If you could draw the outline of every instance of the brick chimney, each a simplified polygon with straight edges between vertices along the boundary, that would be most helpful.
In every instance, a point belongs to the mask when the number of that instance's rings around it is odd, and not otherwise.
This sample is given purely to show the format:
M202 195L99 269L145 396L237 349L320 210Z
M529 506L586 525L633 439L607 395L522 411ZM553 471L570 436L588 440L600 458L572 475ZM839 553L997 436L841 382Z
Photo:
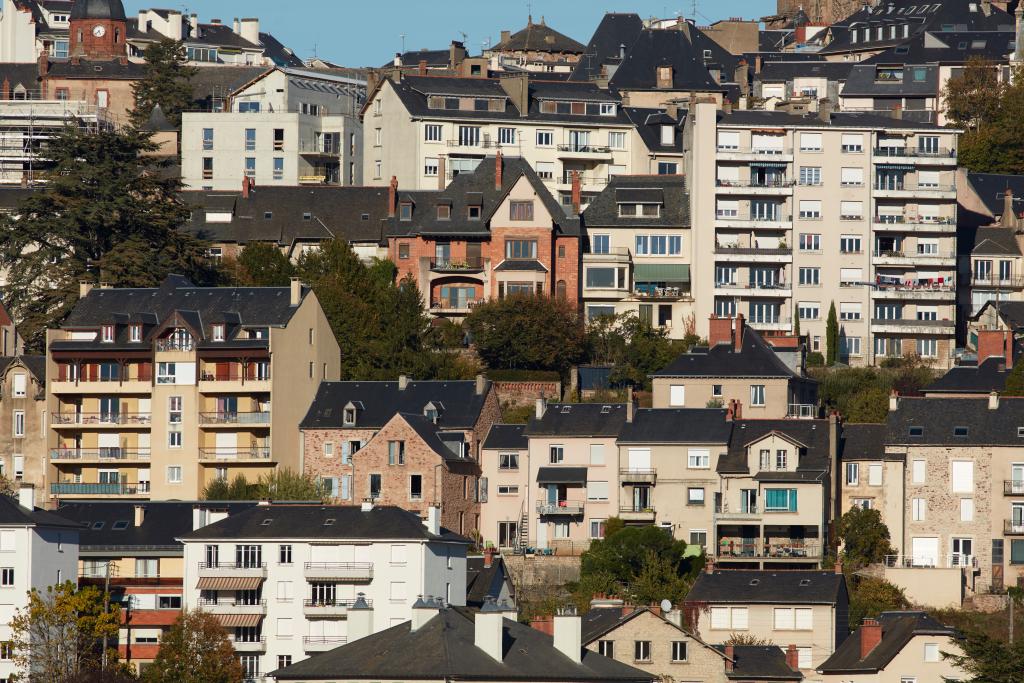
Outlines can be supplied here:
M979 364L992 357L1005 357L1007 369L1012 369L1013 361L1012 355L1013 351L1012 332L999 330L980 330L978 334L978 351L977 356Z
M626 617L633 613L635 607L631 603L625 602L621 607L621 617Z
M48 52L44 51L40 55L37 62L38 66L38 74L41 78L47 76L48 72L49 64L49 56Z
M496 152L495 159L495 190L501 191L503 185L503 156L500 149Z
M250 195L253 185L252 179L247 176L243 176L242 181L242 197L245 199L249 199Z
M732 318L722 318L712 315L709 321L709 332L708 337L709 347L713 347L720 343L732 343Z
M877 620L865 618L860 630L860 659L863 660L880 642L882 638L882 628Z
M427 75L427 60L420 60L418 64L418 73L422 76Z
M5 76L0 87L0 99L7 100L11 99L11 91L9 79Z
M796 646L795 644L789 644L786 653L786 660L787 664L792 670L797 671L799 670L799 657Z
M737 315L733 333L734 351L738 353L742 351L743 338L745 323L744 317L741 313Z
M725 644L725 671L731 673L734 669L734 660L735 656L734 647L732 644Z
M1004 199L1002 212L1000 220L1000 225L1009 227L1013 225L1013 223L1008 222L1008 219L1014 219L1015 215L1013 207L1013 193L1011 188L1007 187L1004 192Z
M438 190L445 190L445 182L447 173L446 164L446 156L442 154L438 158Z
M572 171L571 190L571 198L574 215L580 215L581 199L581 181L579 171L575 170Z
M396 176L392 176L389 186L388 197L388 217L392 218L395 216L397 207L397 198L398 182Z
M486 547L483 552L484 564L484 568L492 568L493 560L496 550L494 547Z
M834 566L834 573L837 575L843 575L843 564L841 558L837 557Z
M530 627L548 635L553 635L554 631L553 616L542 616L540 617L534 617L530 622Z

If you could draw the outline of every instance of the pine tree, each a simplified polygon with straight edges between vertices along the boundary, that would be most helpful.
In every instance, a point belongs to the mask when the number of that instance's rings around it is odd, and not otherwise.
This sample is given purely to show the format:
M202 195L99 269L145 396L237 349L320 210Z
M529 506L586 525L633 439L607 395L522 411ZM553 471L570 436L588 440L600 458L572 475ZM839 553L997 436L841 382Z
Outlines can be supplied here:
M180 127L181 123L181 113L189 108L194 100L191 79L198 72L197 68L188 65L186 51L183 42L164 38L148 46L145 51L144 77L133 84L135 107L131 114L132 123L138 128L147 122L156 104L160 105L168 120L174 125Z
M826 365L831 366L837 362L839 350L839 328L836 310L834 302L831 302L826 325Z

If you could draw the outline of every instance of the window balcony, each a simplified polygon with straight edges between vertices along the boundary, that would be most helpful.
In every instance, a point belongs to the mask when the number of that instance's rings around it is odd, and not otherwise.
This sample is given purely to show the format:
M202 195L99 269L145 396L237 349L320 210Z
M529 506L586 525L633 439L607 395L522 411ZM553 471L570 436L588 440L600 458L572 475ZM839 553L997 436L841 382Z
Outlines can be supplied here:
M584 502L575 500L560 500L556 502L551 502L539 501L536 507L538 514L548 516L566 516L579 515L583 514L584 508Z
M299 153L303 155L321 156L328 157L337 158L341 156L341 149L329 145L325 145L323 140L318 143L314 140L301 140L299 146Z
M793 158L793 149L788 147L774 147L770 148L747 146L742 147L718 146L716 157L718 161L762 161L791 162Z
M306 562L304 566L304 577L308 580L333 580L343 582L368 582L372 580L374 575L374 568L373 563L365 562Z
M244 601L224 599L206 599L200 598L197 603L203 610L215 615L256 615L265 616L267 611L266 600L250 601Z
M347 636L303 636L303 648L305 652L322 652L331 650L347 643Z
M957 166L957 150L943 147L932 149L924 149L917 147L879 147L872 151L872 163L890 163L894 159L922 165L934 165Z
M942 556L885 555L884 562L886 567L895 568L955 568L974 569L978 567L978 558L974 556L960 553L952 553L948 556Z
M198 386L200 392L207 393L234 393L269 392L271 388L271 376L268 369L261 372L248 374L237 371L218 373L205 370L200 371Z
M818 561L822 556L822 544L815 539L794 539L772 538L766 540L759 538L749 538L726 537L719 540L717 544L717 560L721 561L738 560L743 561L751 559L785 561L813 560Z
M871 332L876 333L946 335L953 335L955 328L955 322L951 320L928 320L906 319L884 319L872 318L871 323Z
M151 376L136 378L122 378L70 379L59 379L51 383L51 391L55 394L91 394L102 393L133 394L149 394L152 390L152 380Z
M655 468L647 469L628 468L624 469L620 469L620 483L656 483L657 474Z
M55 428L78 427L84 426L97 427L121 427L128 426L149 427L151 420L151 413L102 412L92 413L58 413L51 414L51 426Z
M916 282L912 281L894 282L878 281L872 294L872 298L890 300L918 300L937 301L954 300L956 295L952 276L941 282Z
M63 448L51 449L50 454L51 461L74 461L79 462L93 460L103 462L107 461L150 460L150 449L126 449L118 447L106 447L93 449L71 448Z
M239 653L264 653L266 650L266 641L265 637L251 640L240 640L231 636L230 640L232 647Z
M1004 519L1004 535L1009 536L1024 536L1024 521L1012 519Z
M719 296L748 297L787 298L792 296L791 286L778 283L739 283L735 282L729 283L715 283L714 294Z
M727 245L715 245L716 261L723 262L766 263L792 263L793 257L792 250L788 248L755 248Z
M225 412L200 412L199 417L200 426L225 426L252 425L270 425L270 411L247 412L231 411Z
M897 250L875 250L872 254L872 261L874 265L882 266L887 265L905 265L912 266L917 265L940 266L955 266L956 254L951 252L942 252L926 253Z
M808 419L818 418L819 410L817 404L788 404L787 413L787 418Z
M619 507L619 516L623 521L632 522L642 522L653 523L655 519L655 511L654 506L624 505Z
M190 352L195 350L195 344L193 340L185 340L172 338L156 339L155 348L157 352Z
M872 217L872 227L874 231L907 233L912 232L935 233L956 233L956 219L951 217L884 215Z
M1002 289L1020 289L1024 288L1024 278L1020 277L978 277L976 276L971 278L971 287Z
M436 315L468 315L474 307L483 302L483 300L477 300L461 300L457 301L447 300L435 300L431 302L430 312Z
M612 151L610 147L587 144L571 143L557 145L558 156L562 158L586 158L605 157L610 156Z
M347 616L349 610L355 603L357 599L336 599L327 598L323 599L305 599L303 602L303 614L308 617L319 617L326 618ZM372 600L366 600L368 606L372 607Z
M787 230L791 228L792 216L781 212L766 214L745 214L735 213L728 210L721 212L716 212L716 223L722 227L735 228L755 228L761 230L777 229L782 230Z
M267 575L266 563L244 562L198 562L198 578L228 577L233 578L258 578L265 579Z
M634 289L633 296L642 301L669 301L688 300L693 297L689 288L679 287L656 287L648 289Z
M1012 480L1004 480L1003 494L1007 496L1024 496L1024 480L1020 479L1014 479Z
M628 264L631 260L630 250L625 247L609 247L606 252L588 252L583 254L583 262L586 264L607 263L612 264Z
M142 483L128 483L124 482L106 483L85 483L64 482L51 484L51 494L55 496L81 496L85 497L98 496L147 496L149 491L148 482Z
M726 180L718 179L716 183L716 193L720 195L787 195L792 193L792 189L796 182L791 179L765 180L760 181Z
M922 185L910 182L906 182L889 185L874 185L873 194L876 198L941 199L956 199L956 189L954 185L937 184L933 185Z
M246 448L199 448L199 460L219 463L227 461L255 461L257 462L270 460L270 448L261 446Z
M744 508L733 510L727 505L715 507L714 516L717 521L757 521L761 519L760 509L755 505L750 505Z
M485 269L486 265L486 261L481 257L470 257L437 258L431 258L429 261L429 267L431 271L448 273L473 272L479 272Z

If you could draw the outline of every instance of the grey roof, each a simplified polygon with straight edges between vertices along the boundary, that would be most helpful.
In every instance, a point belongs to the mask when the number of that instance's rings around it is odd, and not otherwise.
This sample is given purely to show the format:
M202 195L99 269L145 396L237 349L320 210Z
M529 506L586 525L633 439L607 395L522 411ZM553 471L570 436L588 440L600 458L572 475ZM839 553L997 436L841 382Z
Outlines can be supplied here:
M975 233L974 245L971 250L971 255L1014 256L1022 256L1014 229L1003 227L977 227Z
M276 37L269 33L260 32L259 35L260 42L264 50L263 55L265 59L270 59L276 66L297 67L303 67L304 63L292 50L280 42Z
M470 468L476 468L477 464L475 460L467 460L462 453L462 445L465 441L465 435L461 432L446 432L432 421L421 414L413 413L398 413L397 416L406 422L416 433L426 446L447 463L461 463Z
M885 668L910 642L915 636L945 636L953 638L959 637L957 631L951 627L943 625L925 612L917 611L888 611L881 613L877 619L882 628L882 639L865 657L861 658L861 639L863 635L863 627L844 640L828 658L816 668L818 672L828 674L857 673L875 673Z
M388 187L351 187L261 186L252 190L246 199L241 192L215 191L190 191L182 193L183 200L194 208L185 230L203 240L228 243L268 242L283 247L291 247L300 242L317 242L337 238L352 243L383 243L384 222L387 217ZM230 222L208 222L205 217L208 210L219 212L230 211L232 215Z
M546 435L573 436L616 437L625 421L626 405L622 404L579 403L571 404L552 403L547 405L542 419L531 418L524 432L528 436L542 436Z
M411 622L406 622L270 673L279 680L412 680L419 679L521 681L621 681L650 683L654 676L583 648L581 664L577 664L554 648L551 636L508 618L503 620L504 657L500 663L475 646L473 618L465 609L444 608L416 631L411 631Z
M78 501L64 503L56 512L79 526L80 552L101 552L114 549L163 550L181 551L182 547L179 537L192 531L193 520L192 511L198 506L210 509L226 510L230 515L254 506L257 502L235 501L226 502L208 501L197 502L191 501ZM144 507L144 517L139 527L134 525L135 506Z
M816 61L804 59L793 61L772 60L764 62L761 72L753 77L761 82L772 81L787 81L797 78L807 78L811 77L826 78L831 81L841 81L847 78L853 65L847 62L836 62Z
M22 364L36 379L39 385L41 391L44 391L46 380L46 357L42 355L23 355L21 356L10 356L0 357L0 375L5 374L10 367L16 363Z
M925 394L940 393L960 393L987 395L993 391L1002 392L1005 387L1006 378L1011 373L1006 367L1006 359L1000 356L987 358L978 364L956 366L950 369L943 375L922 389Z
M71 7L70 20L85 19L100 19L125 20L126 17L124 8L121 0L76 0Z
M783 377L803 379L778 357L770 345L752 328L745 325L741 349L738 353L730 343L719 343L712 347L695 347L688 352L681 354L665 367L650 376L655 377Z
M199 66L191 80L193 97L196 108L210 112L214 99L223 99L242 86L248 83L260 75L269 71L273 67L255 66L238 66L225 65L221 66Z
M91 60L83 59L75 61L68 59L50 59L48 69L48 75L53 78L98 80L141 80L145 75L145 64L115 59L109 60Z
M935 97L938 92L940 75L938 65L931 64L908 66L904 67L901 79L879 80L876 76L877 67L873 64L858 64L851 67L841 94L844 97L889 97L898 98L902 96L911 97Z
M536 479L536 483L543 485L546 484L573 484L584 485L587 481L587 467L583 466L560 466L543 466L539 467Z
M887 430L886 443L891 446L902 445L936 445L956 447L999 446L1021 446L1024 442L1020 429L1024 426L1024 398L1000 397L998 407L994 409L989 408L989 401L979 398L952 398L938 397L916 398L905 397L900 399L897 410L890 411L886 422ZM967 427L967 435L961 435L956 433L957 427ZM911 427L920 428L920 436L917 429L911 435Z
M734 421L732 436L728 453L719 458L717 470L720 474L739 473L749 473L747 447L753 442L773 433L777 434L800 445L796 470L792 472L761 472L754 476L760 480L791 481L819 481L830 468L829 419L796 420L792 419L753 419Z
M621 51L633 45L644 28L642 19L636 13L606 13L599 24L587 45L584 53L570 75L570 81L589 81L597 79L601 74L602 66L611 62L618 65Z
M412 66L418 65L421 61L425 61L428 67L448 67L451 53L449 48L434 50L423 48L422 49L409 51L400 54L400 58L403 65ZM392 59L381 67L388 68L395 64Z
M864 64L905 64L909 65L932 64L954 65L963 64L973 58L979 58L995 63L1007 63L1010 55L1013 51L1014 33L1011 26L1005 26L1012 30L998 31L989 30L973 31L925 31L894 47L888 49L863 61Z
M5 495L0 495L0 527L13 526L51 527L55 528L76 529L80 528L78 524L59 515L54 513L35 508L31 510L20 505L16 499Z
M791 604L827 604L834 605L846 599L845 577L832 571L795 570L715 570L711 573L703 572L697 578L686 599L687 603L730 604L761 604L768 603Z
M726 409L691 408L687 409L680 408L649 409L635 409L633 422L624 423L618 437L618 443L685 443L728 444L732 431L732 423L726 420Z
M529 164L520 157L503 158L502 186L495 188L496 156L484 157L474 171L458 174L443 191L399 191L398 202L412 202L412 220L402 221L399 214L388 220L385 230L386 235L399 237L423 235L448 236L490 236L490 218L520 178L525 178L534 189L553 221L553 227L557 234L572 236L579 235L579 218L566 215L565 210L554 198ZM471 205L481 206L481 219L469 220L467 207ZM437 209L438 204L450 205L450 219L439 219Z
M581 53L585 51L585 46L577 41L547 26L543 19L538 23L534 23L531 18L526 27L510 35L508 40L499 42L489 50L494 51L516 51Z
M297 538L326 539L396 539L469 543L468 539L443 528L439 536L431 534L416 513L390 506L376 506L365 512L358 506L323 505L315 504L272 504L255 506L231 515L224 519L177 537L185 541L222 539Z
M439 410L438 427L445 429L470 429L475 427L488 393L476 394L476 381L429 380L425 381L409 381L405 389L400 389L398 381L353 381L321 382L316 395L299 428L306 430L321 429L338 429L343 427L343 408L350 403L356 404L357 412L354 429L379 430L397 413L422 415L428 403L433 403Z
M996 301L990 300L984 304L971 318L973 320L979 320L981 316L989 306L995 308L998 315L1009 328L1015 331L1024 328L1024 301Z
M1010 189L1013 195L1015 211L1019 214L1024 212L1024 175L996 174L967 172L967 182L992 216L1000 216L1003 212L1005 190Z
M37 63L0 63L0 81L6 80L13 91L20 86L30 93L31 98L38 99L41 81Z
M843 425L840 440L840 459L845 461L862 460L884 460L889 458L885 452L885 443L886 425L881 423L856 423Z
M718 112L719 125L791 127L824 127L857 129L870 128L924 130L935 130L942 128L936 124L892 117L869 112L856 112L852 111L832 112L828 122L823 121L817 114L802 115L779 111L753 110L734 110L730 113Z
M494 555L490 568L485 567L485 558L481 556L466 557L466 602L468 607L478 608L482 607L488 597L498 597L506 585L514 597L514 586L509 572L503 558L499 555Z
M627 228L647 226L686 228L690 226L690 216L689 193L684 175L657 175L655 176L613 176L604 189L593 198L583 213L583 224L588 227L615 227ZM618 202L624 199L623 192L647 189L656 191L652 196L644 199L645 202L661 204L662 208L658 217L619 217Z
M481 448L498 450L502 449L513 450L526 450L528 446L528 439L524 436L525 424L493 424L490 428Z
M781 647L772 645L733 645L733 671L726 671L726 677L731 680L803 680L803 675L800 671L790 668L786 659L786 654ZM724 655L725 645L716 644L712 647Z
M692 91L720 92L724 89L713 79L698 50L684 31L676 30L644 29L627 51L625 58L615 71L608 83L610 89L621 92L628 91L679 90ZM671 87L658 88L656 68L663 66L671 67L673 80ZM718 50L728 55L719 45ZM709 46L705 48L714 50ZM731 76L731 71L726 73Z

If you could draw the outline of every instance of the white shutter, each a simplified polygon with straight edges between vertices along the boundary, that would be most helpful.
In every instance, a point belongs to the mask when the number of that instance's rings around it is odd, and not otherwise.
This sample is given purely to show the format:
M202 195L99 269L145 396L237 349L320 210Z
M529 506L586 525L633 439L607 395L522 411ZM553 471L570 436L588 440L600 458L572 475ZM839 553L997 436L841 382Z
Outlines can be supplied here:
M863 202L859 201L841 201L840 212L841 217L863 217Z
M590 444L590 465L603 465L605 461L604 460L603 444Z
M685 406L685 385L670 385L670 406Z
M738 200L729 200L719 199L717 202L717 213L720 215L735 215L738 211L739 204Z
M963 522L968 522L973 521L974 509L973 499L969 498L960 499L960 520Z
M841 143L843 147L863 147L863 134L842 134Z
M952 466L952 490L955 492L972 492L974 488L973 485L973 461L953 461Z
M739 147L739 131L718 131L718 147L721 149L735 149Z
M882 464L871 464L869 467L869 480L868 482L870 486L882 486Z
M770 84L766 83L762 85L762 98L769 98L773 97L780 98L785 98L785 84L777 83L772 83Z
M822 133L809 133L805 132L800 134L800 149L803 151L820 151L822 148Z
M588 500L607 500L609 496L609 483L606 481L587 481L587 494Z
M2 530L0 533L0 552L14 552L16 549L16 532L13 530Z
M631 470L647 470L651 468L651 452L649 448L630 448L628 451L628 468Z
M863 169L858 167L843 167L841 170L841 183L845 185L856 185L863 184L864 175L863 173Z
M939 171L925 170L920 170L918 173L918 183L920 187L938 185L940 180L940 175Z
M27 376L23 373L18 373L14 375L13 382L13 396L24 396L27 391Z
M717 166L717 179L722 182L739 182L739 166Z
M917 566L933 567L938 564L939 550L939 539L935 537L916 537L912 539L912 565Z
M776 630L792 630L794 627L794 616L792 608L774 608L773 613L773 628Z
M748 609L745 607L737 607L731 609L732 623L732 628L736 630L746 630L748 627Z
M815 213L820 214L822 204L820 200L801 200L799 205L801 213L807 214L808 213Z
M812 666L812 647L797 647L798 659L798 667L801 669L810 669Z
M773 152L777 152L783 150L784 137L780 135L772 135L756 133L752 135L752 149L756 151L759 150L764 150Z
M861 316L862 308L862 304L858 302L840 302L840 317L847 320L854 319L859 319Z
M293 635L293 623L291 618L277 618L277 636L290 637Z
M912 483L917 484L923 484L926 480L926 461L922 460L914 460L912 466Z
M292 599L292 581L277 581L277 599L281 601L287 601Z
M728 629L730 626L729 608L723 607L711 607L711 629Z
M858 268L840 268L840 282L858 282L862 281L862 269Z
M390 562L393 564L405 564L407 561L407 549L405 545L399 544L393 544L391 547L391 553Z
M795 608L795 628L799 630L812 630L813 626L813 608Z

